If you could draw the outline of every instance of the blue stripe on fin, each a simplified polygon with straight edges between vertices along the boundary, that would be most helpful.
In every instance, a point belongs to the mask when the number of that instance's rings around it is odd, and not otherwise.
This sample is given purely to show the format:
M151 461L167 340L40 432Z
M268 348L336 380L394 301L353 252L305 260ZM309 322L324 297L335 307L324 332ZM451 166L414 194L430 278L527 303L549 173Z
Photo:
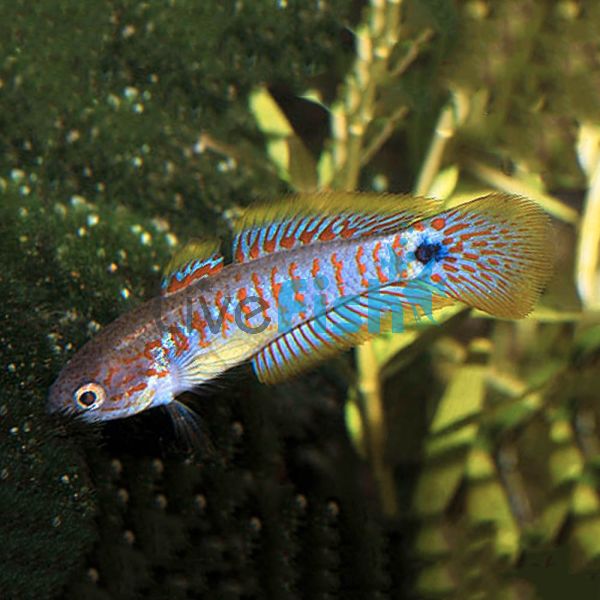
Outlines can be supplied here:
M179 250L173 257L166 269L161 286L163 295L169 295L181 290L203 278L216 274L223 268L223 258L219 251L220 244L218 240L192 240Z

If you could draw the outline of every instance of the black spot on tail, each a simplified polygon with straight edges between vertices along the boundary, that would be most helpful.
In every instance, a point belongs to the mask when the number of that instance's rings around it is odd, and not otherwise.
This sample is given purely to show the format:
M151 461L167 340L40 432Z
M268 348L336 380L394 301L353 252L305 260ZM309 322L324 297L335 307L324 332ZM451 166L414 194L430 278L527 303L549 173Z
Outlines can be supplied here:
M423 243L417 247L415 251L415 256L418 261L424 264L428 263L433 259L438 260L441 256L442 247L440 243Z

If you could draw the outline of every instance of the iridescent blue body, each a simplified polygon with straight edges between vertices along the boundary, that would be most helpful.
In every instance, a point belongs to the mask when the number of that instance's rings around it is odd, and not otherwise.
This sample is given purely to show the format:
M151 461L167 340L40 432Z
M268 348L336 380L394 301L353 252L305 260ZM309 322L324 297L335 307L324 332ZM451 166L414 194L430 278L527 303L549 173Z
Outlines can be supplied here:
M49 400L51 409L77 413L90 420L121 418L159 404L181 408L175 399L180 392L208 382L235 365L250 359L260 380L273 383L298 372L344 348L350 347L385 329L401 330L408 319L429 318L435 308L458 301L501 317L522 317L530 311L550 272L548 220L533 202L497 193L440 213L437 203L421 199L352 194L317 194L291 202L252 210L237 234L232 251L236 262L225 267L216 242L193 243L171 263L161 295L109 325L77 353L53 385Z

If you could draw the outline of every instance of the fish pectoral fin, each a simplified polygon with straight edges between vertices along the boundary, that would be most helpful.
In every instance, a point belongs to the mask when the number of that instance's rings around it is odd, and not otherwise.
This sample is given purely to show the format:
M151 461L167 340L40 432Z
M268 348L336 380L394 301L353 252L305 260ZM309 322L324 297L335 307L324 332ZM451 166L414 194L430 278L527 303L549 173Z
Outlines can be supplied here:
M162 283L162 294L166 296L181 290L200 279L211 276L222 270L224 257L219 252L220 244L219 239L191 240L174 255L166 268Z
M344 350L360 344L374 336L388 331L401 332L406 326L421 322L434 322L433 312L443 306L456 303L453 299L441 296L435 288L421 281L413 281L389 285L348 300L324 314L303 323L282 334L258 352L252 359L253 368L259 380L264 383L274 384L300 373Z

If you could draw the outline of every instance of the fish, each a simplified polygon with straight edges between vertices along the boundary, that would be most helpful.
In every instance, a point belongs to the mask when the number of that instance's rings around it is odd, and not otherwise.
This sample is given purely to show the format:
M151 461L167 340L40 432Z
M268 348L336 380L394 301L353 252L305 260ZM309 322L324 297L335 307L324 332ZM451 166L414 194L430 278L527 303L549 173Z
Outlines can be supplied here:
M354 192L324 192L300 195L251 207L235 228L231 263L226 265L217 239L192 240L173 257L165 272L160 294L114 320L80 348L62 369L48 393L48 410L95 422L128 417L157 406L166 407L177 427L193 429L194 412L176 397L183 392L209 384L237 365L250 361L260 382L275 384L300 373L343 350L351 348L384 331L402 331L407 321L432 320L440 307L461 303L499 318L518 319L530 314L553 270L552 229L549 218L537 203L525 198L496 192L444 210L438 201L418 197Z

